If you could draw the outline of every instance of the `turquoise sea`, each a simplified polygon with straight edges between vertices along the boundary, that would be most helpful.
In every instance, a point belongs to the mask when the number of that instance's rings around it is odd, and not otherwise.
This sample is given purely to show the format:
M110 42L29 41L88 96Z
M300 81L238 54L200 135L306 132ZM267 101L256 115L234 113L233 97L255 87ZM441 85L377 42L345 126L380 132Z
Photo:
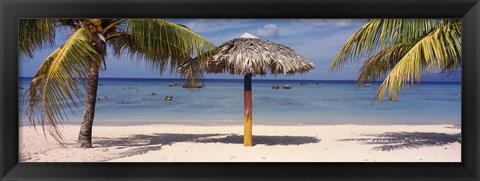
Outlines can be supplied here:
M361 87L355 90L353 81L280 80L271 80L253 79L253 124L380 124L384 125L393 124L461 124L461 84L457 82L424 82L408 90L399 96L399 101L371 104L379 83L372 83L370 87ZM104 78L99 81L98 98L95 119L95 125L128 125L158 123L196 124L243 124L243 80L205 80L205 87L197 91L193 91L179 87L169 87L168 84L173 83L183 84L185 80L175 79L136 79ZM26 105L23 101L23 92L28 89L31 78L20 78L21 88L19 97L20 107L20 124L28 124L24 113ZM70 114L69 120L63 123L67 124L80 124L83 114L83 107L75 108L74 114ZM273 84L282 86L288 84L293 89L272 89ZM173 101L164 101L165 96L173 96ZM299 85L303 81L308 85ZM149 95L152 91L157 95Z

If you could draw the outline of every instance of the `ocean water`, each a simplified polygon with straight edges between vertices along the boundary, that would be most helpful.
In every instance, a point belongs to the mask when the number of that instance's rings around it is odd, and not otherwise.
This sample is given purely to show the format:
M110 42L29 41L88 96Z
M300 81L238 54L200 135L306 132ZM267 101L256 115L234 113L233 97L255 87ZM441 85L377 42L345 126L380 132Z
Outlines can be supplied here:
M461 124L461 83L438 83L422 82L421 85L408 90L399 96L399 101L372 104L375 92L374 88L380 85L374 83L369 87L362 87L354 89L354 81L333 81L269 80L253 79L253 124L379 124L383 125L396 124ZM95 118L95 124L116 125L128 125L158 123L196 124L243 124L243 80L205 80L205 87L197 91L193 91L179 87L168 87L169 82L183 84L184 80L174 79L115 79L105 78L100 79L98 93ZM30 78L21 78L19 83L24 89L19 92L20 111L19 116L21 124L28 124L25 114L26 104L23 100L23 92L29 88ZM75 108L74 114L69 114L69 119L63 123L67 124L79 124L83 117L83 107ZM272 85L286 85L291 85L293 89L272 89ZM173 96L173 101L165 101L164 96ZM306 81L307 85L299 84ZM155 92L154 96L148 94ZM104 95L109 98L104 100Z

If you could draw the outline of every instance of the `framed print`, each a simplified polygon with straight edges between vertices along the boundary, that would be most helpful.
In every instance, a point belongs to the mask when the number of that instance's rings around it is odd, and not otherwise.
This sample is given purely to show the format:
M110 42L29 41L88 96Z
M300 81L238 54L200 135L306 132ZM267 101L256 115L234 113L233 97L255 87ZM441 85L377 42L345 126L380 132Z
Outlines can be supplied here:
M70 180L215 179L249 179L380 180L478 180L479 162L478 86L479 6L478 1L307 1L144 1L1 1L1 122L1 180L39 180L62 179Z

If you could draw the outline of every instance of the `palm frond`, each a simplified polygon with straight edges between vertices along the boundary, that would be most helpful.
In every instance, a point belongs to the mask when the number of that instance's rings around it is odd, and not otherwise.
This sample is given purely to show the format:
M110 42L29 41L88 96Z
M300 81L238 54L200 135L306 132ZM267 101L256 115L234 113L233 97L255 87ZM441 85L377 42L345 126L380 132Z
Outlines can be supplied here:
M211 72L213 68L214 69L219 68L211 60L211 58L215 52L219 51L217 50L212 51L208 52L202 56L205 58L200 59L197 57L190 60L181 65L177 68L178 74L179 72L182 79L186 79L187 83L187 85L195 85L199 82L201 83L204 77L204 73Z
M130 19L126 21L123 32L127 33L112 39L109 42L113 47L115 55L126 53L131 55L132 59L145 59L153 68L162 72L169 66L171 71L173 70L187 61L192 57L200 56L216 48L215 45L189 29L183 26L160 19Z
M396 97L400 90L408 87L409 83L413 84L420 81L421 76L423 72L428 73L436 70L441 71L456 68L451 64L456 65L461 63L461 23L451 23L453 24L448 24L432 32L423 38L410 49L399 61L387 76L379 88L376 94L375 98L382 102L388 93L388 97Z
M72 104L77 106L74 95L77 99L82 97L82 93L77 84L80 83L84 86L84 79L87 75L88 71L91 66L99 66L102 56L98 54L90 39L92 36L88 30L82 29L78 29L75 33L70 36L66 43L57 49L43 62L34 76L28 91L27 91L29 102L27 113L29 121L35 125L38 122L42 127L45 133L45 125L49 125L49 130L52 135L60 143L63 139L55 124L67 117L65 110L69 109L73 111Z
M357 87L365 83L367 80L374 81L378 80L384 77L398 62L413 46L414 44L399 43L384 49L366 59L358 73L357 78L356 85Z
M55 36L55 23L53 19L19 19L19 48L20 56L26 55L32 58L33 56L34 49L46 44L51 46L54 42Z
M416 40L445 25L445 24L460 23L460 19L372 19L362 27L348 40L334 59L329 67L329 71L341 68L346 64L350 62L357 62L365 59L366 58L383 49L398 43L405 43L409 44Z
M208 61L206 61L195 59L193 59L189 61L178 67L178 69L177 69L181 76L181 78L187 79L187 83L193 84L197 81L198 81L203 79L207 69L208 69Z

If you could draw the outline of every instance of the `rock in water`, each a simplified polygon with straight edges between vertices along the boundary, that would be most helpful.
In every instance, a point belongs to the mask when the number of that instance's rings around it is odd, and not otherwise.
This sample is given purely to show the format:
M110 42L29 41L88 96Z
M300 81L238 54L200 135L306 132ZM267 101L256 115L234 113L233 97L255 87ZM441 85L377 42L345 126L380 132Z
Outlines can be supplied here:
M389 97L388 100L391 101L397 101L400 99L396 96L394 97Z
M197 83L188 83L182 86L182 88L203 88L204 86L204 84L199 82L195 82Z
M180 87L181 85L182 84L175 83L171 83L167 85L170 87Z

